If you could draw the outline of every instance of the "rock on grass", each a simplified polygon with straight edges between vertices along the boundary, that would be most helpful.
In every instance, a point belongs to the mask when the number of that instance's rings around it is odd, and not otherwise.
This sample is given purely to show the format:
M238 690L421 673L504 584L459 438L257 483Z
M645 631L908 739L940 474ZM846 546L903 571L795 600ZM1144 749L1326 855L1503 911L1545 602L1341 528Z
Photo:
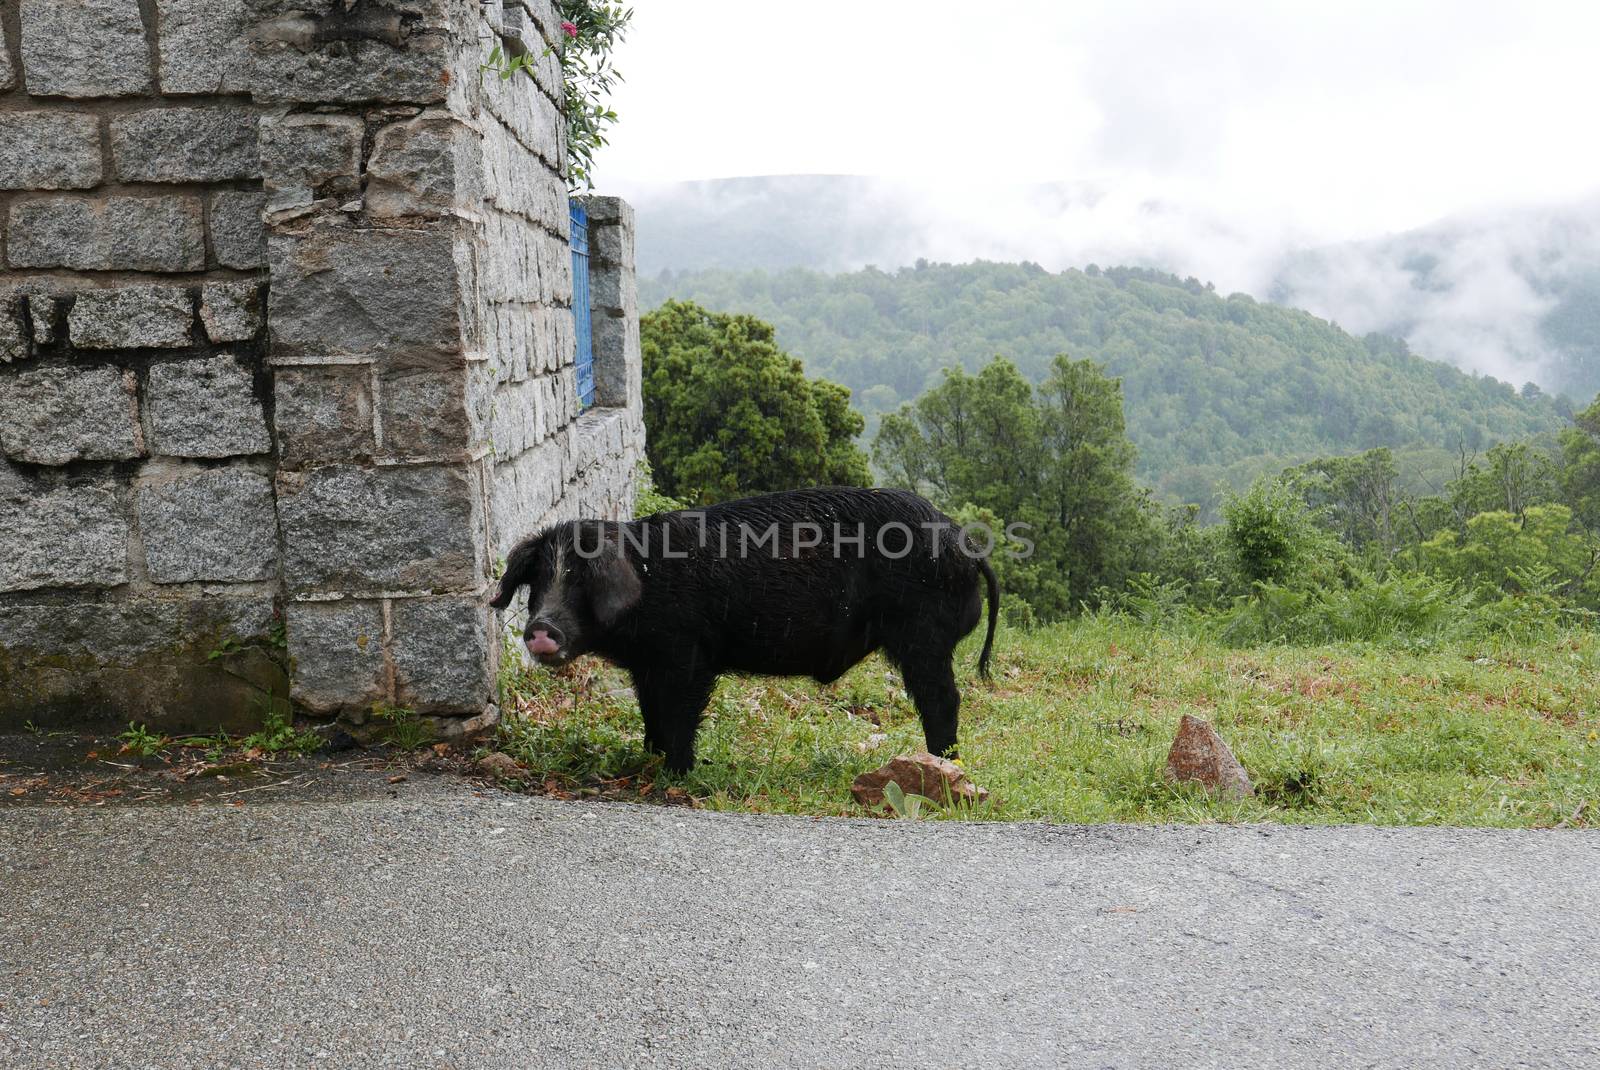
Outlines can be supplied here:
M497 779L508 779L517 777L523 773L522 768L516 760L509 755L502 752L491 752L478 759L475 764L475 769L479 774Z
M851 785L851 793L857 802L870 808L884 806L884 787L891 781L897 783L905 793L924 796L941 805L949 801L978 802L988 797L988 791L972 783L963 770L953 762L927 753L896 756L884 767L858 775Z
M1185 714L1168 756L1164 774L1167 782L1199 782L1211 793L1233 798L1251 797L1254 793L1248 774L1211 724L1205 720Z

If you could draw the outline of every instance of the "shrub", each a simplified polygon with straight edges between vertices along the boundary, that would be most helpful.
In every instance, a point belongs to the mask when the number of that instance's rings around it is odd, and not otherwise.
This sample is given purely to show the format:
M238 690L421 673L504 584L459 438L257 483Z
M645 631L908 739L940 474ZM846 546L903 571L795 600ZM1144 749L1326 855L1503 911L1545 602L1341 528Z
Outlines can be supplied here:
M1337 577L1345 562L1346 552L1335 536L1318 523L1317 516L1294 487L1286 480L1259 478L1245 494L1229 496L1223 507L1227 543L1240 577L1246 584L1282 584L1295 580L1301 585L1319 585Z

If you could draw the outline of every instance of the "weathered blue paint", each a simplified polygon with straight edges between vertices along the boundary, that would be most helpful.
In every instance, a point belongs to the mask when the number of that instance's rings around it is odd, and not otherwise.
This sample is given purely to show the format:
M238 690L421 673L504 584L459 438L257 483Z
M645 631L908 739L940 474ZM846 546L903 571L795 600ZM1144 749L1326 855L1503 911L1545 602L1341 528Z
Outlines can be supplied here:
M588 225L586 208L578 201L570 201L570 244L572 256L573 290L572 306L577 338L576 366L578 399L581 406L587 408L594 404L593 342L590 299Z

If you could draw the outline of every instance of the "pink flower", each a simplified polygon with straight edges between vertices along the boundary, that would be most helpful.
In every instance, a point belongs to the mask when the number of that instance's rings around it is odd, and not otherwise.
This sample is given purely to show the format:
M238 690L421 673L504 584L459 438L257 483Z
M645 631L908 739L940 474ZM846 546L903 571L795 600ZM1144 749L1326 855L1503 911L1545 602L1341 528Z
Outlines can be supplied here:
M563 21L560 26L568 38L575 38L578 33L577 25L570 21Z

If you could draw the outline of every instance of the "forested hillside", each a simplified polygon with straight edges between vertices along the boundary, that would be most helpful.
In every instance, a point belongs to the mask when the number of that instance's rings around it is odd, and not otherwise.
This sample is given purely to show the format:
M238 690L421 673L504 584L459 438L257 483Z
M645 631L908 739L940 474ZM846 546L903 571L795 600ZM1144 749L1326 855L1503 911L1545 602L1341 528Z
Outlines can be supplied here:
M1320 247L1255 245L1243 264L1220 250L1216 263L1231 264L1237 280L1219 285L1336 320L1359 336L1371 331L1408 339L1414 351L1439 361L1503 378L1518 386L1529 380L1580 405L1600 389L1600 196L1568 203L1497 206L1382 237ZM842 175L786 175L643 185L625 191L639 213L639 272L809 268L833 273L873 265L892 271L922 258L941 260L1035 260L1053 269L1099 261L1207 274L1190 265L1214 262L1176 236L1230 228L1227 219L1193 217L1169 204L1153 232L1111 239L1090 222L1103 191L1070 182L1005 186L978 201L890 180Z
M835 276L807 270L669 273L639 282L646 309L672 297L693 300L713 310L745 312L776 325L778 345L805 360L806 370L851 387L854 403L869 419L869 436L879 417L937 385L946 366L975 371L997 354L1007 356L1029 380L1042 380L1056 354L1093 359L1122 380L1128 433L1139 450L1137 474L1168 499L1211 503L1219 482L1241 488L1254 475L1318 456L1411 445L1474 449L1555 429L1564 421L1555 401L1543 396L1522 397L1509 385L1411 355L1403 341L1373 335L1361 340L1307 313L1257 302L1244 294L1224 298L1198 282L1143 269L1069 270L1055 275L1033 264L919 264L891 273L871 269Z

